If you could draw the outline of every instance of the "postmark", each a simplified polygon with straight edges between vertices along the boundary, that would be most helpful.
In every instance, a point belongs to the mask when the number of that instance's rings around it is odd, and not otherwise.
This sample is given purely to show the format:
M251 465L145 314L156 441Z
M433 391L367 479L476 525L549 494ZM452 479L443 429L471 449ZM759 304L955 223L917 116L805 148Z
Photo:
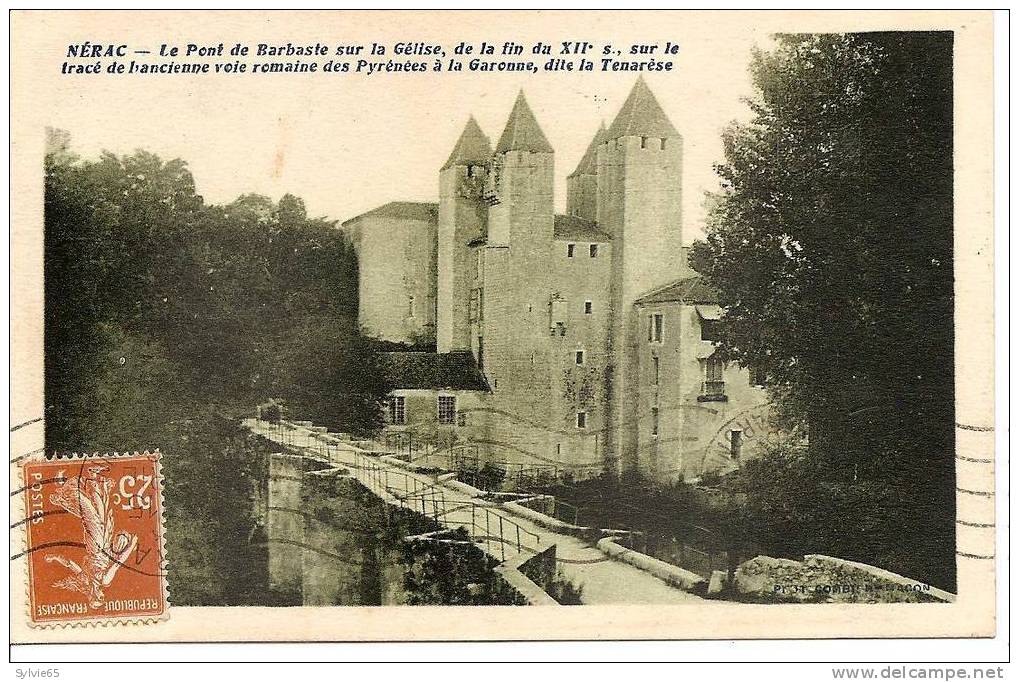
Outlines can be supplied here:
M35 626L158 621L167 617L168 602L164 542L162 482L160 471L160 452L82 455L26 462L23 466L26 552L28 565L29 621Z

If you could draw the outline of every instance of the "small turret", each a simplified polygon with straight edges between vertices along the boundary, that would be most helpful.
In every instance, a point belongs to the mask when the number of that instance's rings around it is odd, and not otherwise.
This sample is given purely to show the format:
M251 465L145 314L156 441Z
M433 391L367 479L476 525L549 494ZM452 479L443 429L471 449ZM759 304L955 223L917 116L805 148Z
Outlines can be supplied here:
M679 138L679 134L666 115L652 92L642 77L638 77L637 81L605 136L604 140L615 140L622 137L667 138Z
M492 205L489 220L489 243L506 245L523 240L533 242L552 239L552 205L554 152L521 91L518 95L496 148L492 163L489 192L489 200Z
M473 116L470 116L466 125L448 159L440 170L445 170L455 165L466 166L487 164L492 155L490 141L480 128Z
M518 151L542 153L554 153L553 149L542 131L521 90L516 99L505 128L498 142L496 149L496 155L510 151Z
M607 130L603 121L574 172L567 177L567 212L571 215L594 221L597 216L597 166L598 148L605 142Z

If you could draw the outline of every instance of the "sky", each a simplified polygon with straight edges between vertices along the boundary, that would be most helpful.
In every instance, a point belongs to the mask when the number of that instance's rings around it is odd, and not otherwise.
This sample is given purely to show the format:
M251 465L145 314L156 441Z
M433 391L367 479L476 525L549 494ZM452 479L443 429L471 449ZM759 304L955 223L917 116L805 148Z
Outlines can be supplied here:
M369 77L332 74L203 76L144 75L48 78L52 86L39 95L50 114L49 125L69 130L76 153L93 158L106 149L122 155L139 148L188 162L199 192L211 203L228 202L246 192L278 198L286 192L303 198L311 214L341 221L392 200L436 201L438 173L471 114L495 145L518 92L522 88L556 154L556 210L564 211L566 182L601 122L611 123L637 78L635 73L596 72L577 74L379 74ZM700 237L704 218L704 193L719 186L712 164L722 161L721 131L733 120L749 120L750 112L740 98L753 94L747 69L752 47L771 44L761 22L733 21L734 14L580 13L522 13L494 22L495 15L470 14L455 22L433 12L410 15L282 14L267 20L243 14L222 15L221 20L188 21L156 13L120 26L100 16L76 26L57 26L38 51L57 70L72 40L122 41L140 49L158 50L160 44L257 42L340 44L421 40L451 47L462 40L476 42L584 40L627 48L633 43L673 42L680 45L673 72L645 74L645 79L683 138L684 242Z

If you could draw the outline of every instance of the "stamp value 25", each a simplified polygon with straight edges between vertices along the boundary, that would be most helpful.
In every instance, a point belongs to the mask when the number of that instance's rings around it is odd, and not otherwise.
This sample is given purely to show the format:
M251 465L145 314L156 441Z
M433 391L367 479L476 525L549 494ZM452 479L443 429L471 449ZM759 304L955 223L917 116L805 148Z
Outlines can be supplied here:
M158 620L166 617L167 609L162 513L162 481L159 468L159 452L128 455L77 456L25 463L24 468L30 619L34 625Z

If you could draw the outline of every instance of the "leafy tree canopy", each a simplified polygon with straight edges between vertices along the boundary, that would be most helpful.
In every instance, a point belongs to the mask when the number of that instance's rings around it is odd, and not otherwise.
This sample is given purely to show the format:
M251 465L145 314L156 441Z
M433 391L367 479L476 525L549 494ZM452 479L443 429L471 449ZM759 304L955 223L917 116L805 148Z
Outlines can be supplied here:
M782 481L814 480L812 504L825 507L825 500L862 499L861 490L890 499L901 494L897 517L877 516L884 545L892 536L913 547L902 531L937 539L924 568L953 565L954 447L952 148L952 37L950 33L900 33L779 36L774 50L755 53L751 69L756 92L748 102L754 115L749 123L732 125L724 135L725 162L717 166L722 189L710 197L707 239L693 248L690 263L716 287L727 310L720 347L724 357L768 373L774 402L787 426L799 428L809 437L812 471L788 474ZM920 518L932 505L943 510L932 518ZM839 483L838 494L822 489L829 483ZM784 494L799 486L781 483ZM781 470L799 471L795 462ZM765 475L757 483L770 486Z
M371 369L375 351L356 332L357 270L353 251L332 220L309 217L301 199L287 194L277 202L249 193L224 206L208 205L198 193L184 161L165 161L143 150L123 157L105 152L97 161L81 161L70 150L70 138L64 131L51 131L46 161L45 222L45 275L47 438L49 448L69 449L106 443L121 448L126 435L139 437L159 419L151 414L206 405L243 405L245 410L266 397L292 397L312 406L320 400L347 405L337 419L349 419L353 430L369 431L380 423L378 401L387 389L375 374L355 371L354 362ZM313 348L318 352L301 361L296 352ZM346 392L356 397L343 402Z

